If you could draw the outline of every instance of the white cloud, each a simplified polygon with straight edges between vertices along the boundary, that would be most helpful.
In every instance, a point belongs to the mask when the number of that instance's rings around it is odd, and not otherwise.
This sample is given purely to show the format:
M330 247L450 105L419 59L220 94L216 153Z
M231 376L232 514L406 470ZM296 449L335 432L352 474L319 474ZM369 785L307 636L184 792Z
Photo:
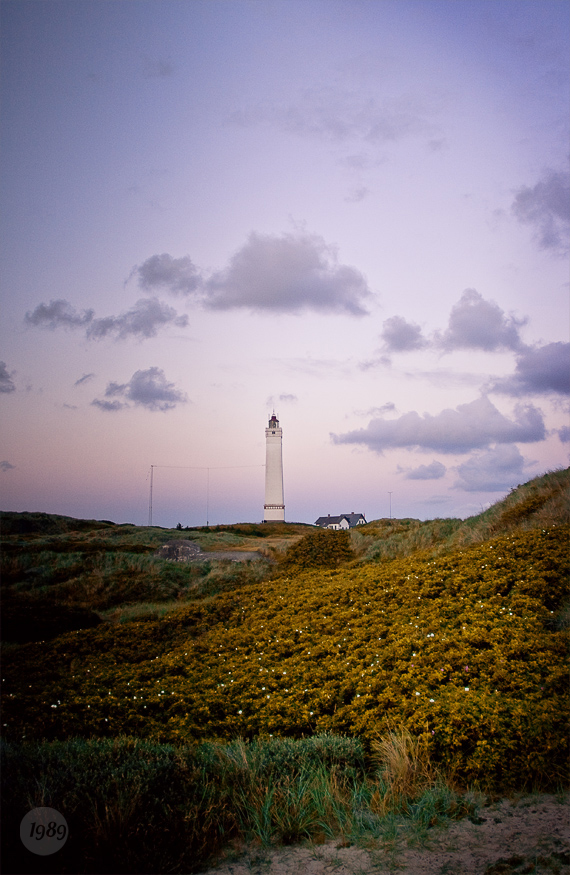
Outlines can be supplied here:
M371 296L365 277L355 267L339 264L336 249L319 236L306 233L287 233L280 236L252 232L246 242L230 259L225 269L216 271L207 277L193 263L188 255L176 259L166 253L152 256L130 273L136 275L141 288L148 290L162 288L174 294L193 295L205 308L223 310L243 308L259 312L295 313L310 311L364 315L368 313L362 303Z
M420 326L414 323L407 322L402 316L394 316L384 321L381 336L384 341L384 349L390 352L396 352L411 351L421 349L427 345L427 341L423 338Z
M415 411L409 412L394 420L372 419L366 428L331 436L334 443L361 444L380 454L391 448L414 448L449 453L465 453L477 448L484 448L493 443L530 442L543 440L546 434L542 413L531 405L517 407L514 419L507 419L485 396L467 404L460 405L455 409L445 409L435 416L428 413L421 416Z
M370 189L364 186L359 186L352 189L350 193L346 195L344 199L346 203L359 203L370 194Z
M519 334L519 328L525 324L526 320L519 320L512 316L507 317L504 312L496 303L483 299L482 295L474 289L466 289L460 300L451 310L447 329L442 333L436 333L435 342L446 351L465 349L478 349L486 351L517 350L521 348L522 344Z
M517 191L511 209L518 221L535 226L537 244L543 249L550 250L557 254L565 254L568 250L570 226L570 173L566 171L556 171L550 168L533 187L523 186Z
M456 488L471 492L479 491L502 492L515 486L519 483L524 481L525 475L523 469L526 462L516 446L512 445L496 446L483 452L477 453L456 468L460 477L454 484Z
M25 314L25 322L30 325L53 330L60 327L71 329L84 329L87 339L101 339L111 335L120 340L131 338L146 339L156 336L160 328L169 325L184 327L189 323L186 315L179 316L175 310L156 298L139 299L132 308L119 315L95 318L94 311L90 309L79 312L66 300L52 300L49 304L41 303L31 312Z
M74 386L79 386L84 384L89 381L95 377L95 373L87 373L89 374L85 374L80 378L74 382Z
M266 400L266 406L271 408L275 407L276 403L282 403L289 404L298 402L298 398L296 395L288 393L284 393L277 396L269 396Z
M398 468L398 473L403 473L408 480L432 480L442 478L446 472L446 466L435 460L428 465L421 465L415 468L406 470L402 468Z
M167 289L170 293L184 295L193 294L201 289L202 281L201 273L193 263L189 256L174 258L166 253L159 255L154 255L149 258L141 265L134 268L130 276L136 275L140 287L145 290L150 291L160 288Z
M163 370L157 367L136 371L129 383L121 384L114 382L109 383L103 400L95 399L92 404L106 411L113 412L129 407L129 402L152 411L166 411L172 409L178 404L187 402L187 396L175 387L173 383L167 381Z
M94 313L92 309L84 310L80 313L67 301L63 299L51 300L48 304L41 302L32 313L27 312L24 321L28 324L37 327L47 328L51 330L61 327L72 328L83 327L93 321Z
M245 128L262 124L274 126L288 133L334 143L359 142L365 144L376 145L396 142L407 138L433 134L436 130L433 123L434 108L427 106L424 101L411 95L404 95L380 102L374 97L364 97L356 92L342 91L330 86L307 89L301 94L296 102L286 106L266 107L258 106L252 109L238 110L230 115L228 122Z
M246 308L260 312L296 313L309 310L327 313L345 313L358 316L367 314L363 303L371 294L364 276L356 268L338 263L336 251L319 236L300 233L275 236L252 233L246 243L231 259L227 268L212 275L204 284L208 294L204 302L209 308L224 310Z
M518 356L514 375L495 380L489 387L490 391L519 397L528 394L548 394L553 393L563 395L570 395L570 343L560 342L554 342L540 347L526 348Z
M118 315L95 319L90 323L86 331L87 339L100 339L110 335L122 340L131 337L146 339L156 336L160 328L170 324L179 327L186 327L189 318L185 315L179 316L174 309L156 298L139 299L132 308L124 313Z
M12 379L13 373L9 372L4 361L0 361L0 393L11 393L15 391L16 387Z
M145 55L143 58L143 76L146 78L169 78L174 75L175 69L171 61L163 58L152 58Z

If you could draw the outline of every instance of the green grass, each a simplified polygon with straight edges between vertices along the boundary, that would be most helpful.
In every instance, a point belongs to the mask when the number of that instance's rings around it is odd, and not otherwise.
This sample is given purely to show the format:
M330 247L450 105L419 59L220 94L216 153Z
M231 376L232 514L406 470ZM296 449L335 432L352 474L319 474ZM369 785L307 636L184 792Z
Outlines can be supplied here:
M395 826L420 842L430 828L475 811L474 803L439 783L388 809L379 804L386 794L386 786L374 768L367 768L363 745L351 738L319 736L302 740L261 739L249 744L239 741L226 745L207 743L196 747L163 745L128 738L40 743L4 743L2 747L4 872L30 872L31 855L19 843L19 821L32 806L54 807L63 813L70 828L70 839L58 854L58 872L194 872L212 860L222 848L246 842L263 847L341 836L345 842L368 844L388 839Z
M434 556L443 555L455 549L483 542L493 537L510 534L516 531L570 524L570 468L550 472L512 490L508 496L481 513L465 520L451 518L423 521L412 519L377 520L351 531L353 546L363 561L380 561L419 554Z

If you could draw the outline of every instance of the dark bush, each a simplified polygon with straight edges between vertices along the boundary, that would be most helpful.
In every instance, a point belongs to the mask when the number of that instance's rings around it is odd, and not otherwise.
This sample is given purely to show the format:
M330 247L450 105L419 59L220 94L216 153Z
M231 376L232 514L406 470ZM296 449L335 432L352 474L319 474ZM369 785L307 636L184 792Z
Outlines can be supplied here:
M5 642L22 643L52 639L67 632L95 627L102 622L99 616L91 610L57 604L17 595L4 596L1 618L1 640Z
M353 560L355 555L351 545L349 533L345 531L323 530L310 532L295 544L288 548L282 561L282 565L286 567L293 566L299 568L336 567L342 563Z

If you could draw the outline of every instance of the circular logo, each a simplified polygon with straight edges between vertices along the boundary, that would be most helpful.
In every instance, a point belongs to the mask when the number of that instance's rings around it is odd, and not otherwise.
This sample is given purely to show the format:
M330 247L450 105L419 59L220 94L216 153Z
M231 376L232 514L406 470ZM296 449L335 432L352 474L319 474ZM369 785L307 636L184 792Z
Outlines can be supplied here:
M66 842L68 835L68 827L65 817L56 809L45 807L31 809L23 818L20 825L20 835L22 842L27 849L36 854L44 856L57 852Z

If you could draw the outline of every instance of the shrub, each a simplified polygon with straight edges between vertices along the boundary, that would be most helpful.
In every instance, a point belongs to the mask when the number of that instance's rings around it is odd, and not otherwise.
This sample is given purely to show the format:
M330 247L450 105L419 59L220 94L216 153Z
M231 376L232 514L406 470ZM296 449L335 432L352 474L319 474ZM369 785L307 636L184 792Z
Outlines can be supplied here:
M51 639L70 631L95 627L101 623L101 619L95 612L85 609L53 604L43 604L40 611L36 599L15 594L3 598L1 621L1 638L3 642L20 643Z
M72 633L45 644L24 645L4 660L4 724L8 738L135 735L171 743L278 735L296 738L324 732L357 736L368 746L396 723L426 741L433 766L453 770L459 783L480 782L505 788L536 784L554 787L566 774L568 708L565 629L559 628L558 614L568 598L568 528L559 527L511 535L437 559L401 559L388 563L291 572L181 607L161 619L148 619Z
M329 568L334 568L343 563L355 558L348 531L337 531L325 529L311 532L303 537L295 544L287 549L281 563L283 568L295 567L299 569L322 567Z

